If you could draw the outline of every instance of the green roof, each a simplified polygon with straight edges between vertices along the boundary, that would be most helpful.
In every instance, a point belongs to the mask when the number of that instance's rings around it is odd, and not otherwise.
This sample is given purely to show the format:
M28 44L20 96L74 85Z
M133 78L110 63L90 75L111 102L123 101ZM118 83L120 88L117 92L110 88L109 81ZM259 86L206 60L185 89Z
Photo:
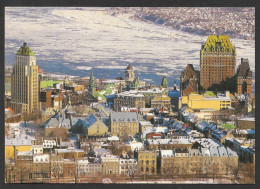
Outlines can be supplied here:
M203 54L205 52L211 52L215 51L215 52L219 50L221 52L223 51L225 53L236 55L236 51L235 48L230 41L229 36L219 35L209 35L209 36L206 42L201 48L201 54Z
M105 96L111 94L112 92L112 90L111 89L107 89L105 93L104 94Z
M232 129L237 128L232 124L224 123L226 124L222 124L222 128L223 127L226 129Z
M206 91L205 95L212 96L217 96L211 91Z
M106 96L112 93L112 90L110 89L104 89L106 90L101 90L94 93L93 96L97 99L99 97L101 97L104 101L106 98ZM104 94L101 94L102 93Z
M33 52L27 45L27 43L23 43L23 47L22 45L18 51L17 51L16 55L31 56L35 56Z
M168 85L167 78L164 76L162 80L161 85L163 88L168 88Z
M61 83L61 81L55 80L43 80L45 81L41 81L40 84L40 88L54 87L53 86L54 84Z
M110 84L106 84L104 85L106 88L113 87L113 88L117 86L113 83Z

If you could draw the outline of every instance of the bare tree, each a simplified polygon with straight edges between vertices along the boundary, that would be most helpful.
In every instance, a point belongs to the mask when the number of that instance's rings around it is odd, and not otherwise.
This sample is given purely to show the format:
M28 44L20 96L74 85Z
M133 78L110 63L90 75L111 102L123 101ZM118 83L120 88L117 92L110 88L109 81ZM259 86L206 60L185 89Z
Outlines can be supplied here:
M76 154L73 154L73 158L75 166L75 170L72 172L72 176L73 174L75 184L79 183L78 182L79 172L79 167L78 158L74 155Z
M219 174L219 170L218 163L213 162L212 167L212 173L211 171L212 175L213 182L215 182L215 180Z
M69 134L67 130L68 129L62 128L54 128L49 135L49 137L56 137L60 138L61 137L63 141L67 141L69 138Z
M62 172L62 158L58 156L54 155L52 156L51 157L51 168L52 174L56 180L56 183L60 183L59 182Z
M131 181L132 182L133 182L133 178L137 176L138 174L138 167L133 164L131 165L127 165L128 175Z
M25 165L23 164L25 163L21 163L17 165L16 166L16 174L18 177L18 181L19 179L20 183L24 183L25 179L26 181L26 176L27 170Z

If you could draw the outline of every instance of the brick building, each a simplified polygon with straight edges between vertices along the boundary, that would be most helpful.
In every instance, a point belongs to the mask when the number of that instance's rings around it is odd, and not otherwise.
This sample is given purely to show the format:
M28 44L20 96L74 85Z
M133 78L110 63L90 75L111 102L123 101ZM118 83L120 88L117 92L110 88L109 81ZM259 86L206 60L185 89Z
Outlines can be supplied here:
M252 71L250 69L249 63L248 59L241 58L241 63L238 68L237 71L237 93L240 94L251 94L252 86Z
M188 64L186 68L181 74L181 78L180 79L181 83L180 87L181 85L180 91L181 89L181 96L187 96L189 93L194 92L198 93L199 91L199 76L198 72L196 72L192 64Z
M228 36L216 35L209 35L209 36L205 44L202 45L200 52L200 84L202 88L206 90L214 84L220 84L221 81L225 81L227 78L231 78L236 75L235 74L236 62L236 51L235 46L232 45L230 41Z

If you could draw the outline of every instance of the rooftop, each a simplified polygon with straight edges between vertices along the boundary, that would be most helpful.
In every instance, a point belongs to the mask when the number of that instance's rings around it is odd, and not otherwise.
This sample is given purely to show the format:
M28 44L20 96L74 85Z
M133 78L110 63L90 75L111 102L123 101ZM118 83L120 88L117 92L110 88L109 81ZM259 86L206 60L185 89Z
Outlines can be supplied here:
M23 46L20 47L16 54L16 55L31 56L35 56L33 52L27 45L27 43L23 43Z
M111 114L111 122L138 122L138 114L135 112L116 112L112 111Z
M231 54L235 55L236 54L235 45L234 47L230 41L229 36L219 35L209 35L209 36L206 42L201 48L201 54L209 52L221 52L229 54Z

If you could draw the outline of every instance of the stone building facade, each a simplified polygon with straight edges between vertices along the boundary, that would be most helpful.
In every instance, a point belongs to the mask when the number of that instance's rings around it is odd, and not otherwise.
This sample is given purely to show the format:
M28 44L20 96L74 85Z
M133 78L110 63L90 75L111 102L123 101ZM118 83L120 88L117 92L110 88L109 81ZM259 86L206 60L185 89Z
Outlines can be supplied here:
M223 175L231 173L233 169L238 167L238 156L235 152L228 148L222 147L214 148L188 149L161 150L160 153L161 170L161 174L174 175L190 175L194 174L199 175L199 174L214 175Z
M134 108L145 108L145 96L142 94L137 94L137 92L135 91L127 91L115 95L114 102L114 111L121 111L122 106L123 107Z
M118 136L121 137L125 135L130 135L132 136L138 133L139 133L139 125L138 114L135 112L111 112L110 116L111 128L111 132L112 136L120 135Z
M157 172L157 152L155 151L139 151L138 154L138 174L156 174Z

